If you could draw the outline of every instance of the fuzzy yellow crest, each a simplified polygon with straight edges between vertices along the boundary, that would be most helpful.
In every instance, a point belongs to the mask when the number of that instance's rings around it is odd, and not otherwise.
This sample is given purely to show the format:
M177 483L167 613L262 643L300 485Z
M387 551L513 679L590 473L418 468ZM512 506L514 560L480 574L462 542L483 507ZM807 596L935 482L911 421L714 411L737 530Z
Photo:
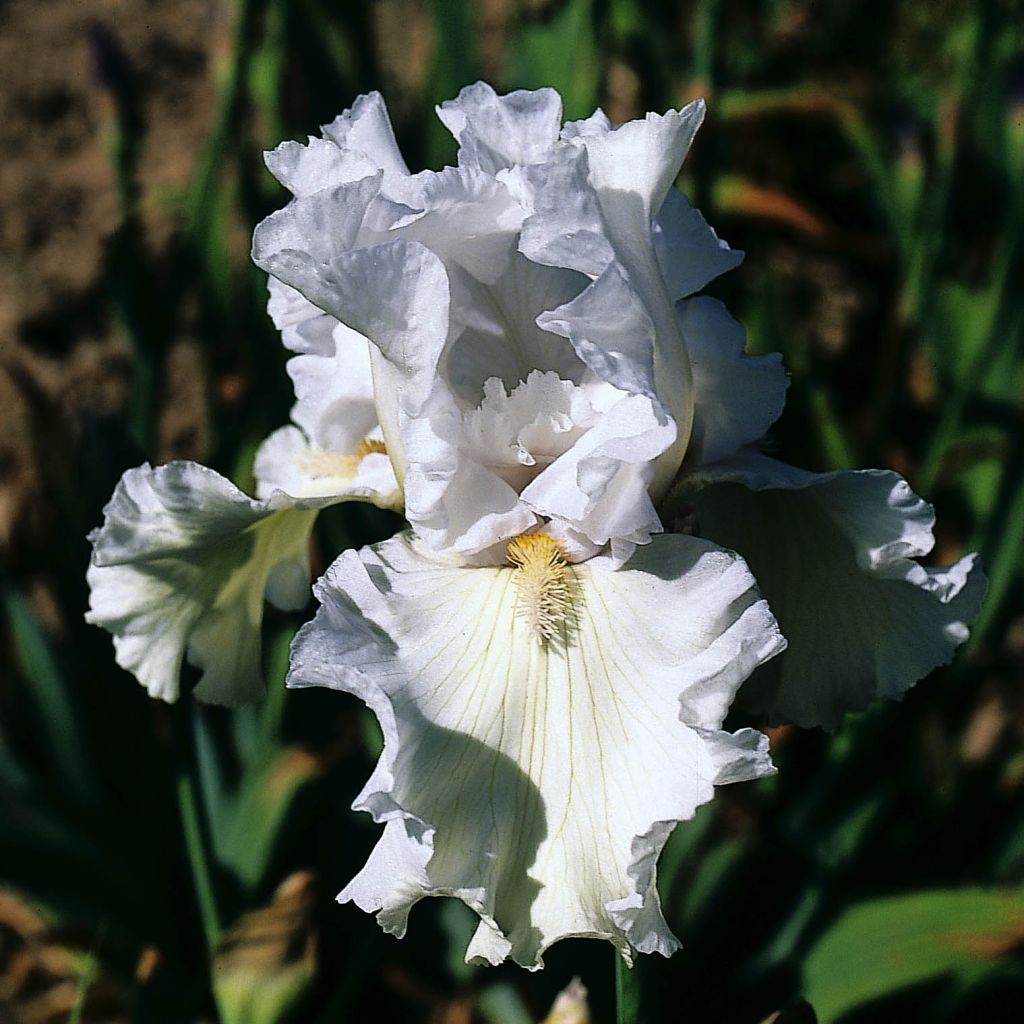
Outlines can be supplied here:
M514 580L517 591L517 614L526 621L531 638L540 645L560 636L569 614L571 599L568 561L559 544L551 537L542 533L521 534L508 543L506 555L508 562L515 566Z

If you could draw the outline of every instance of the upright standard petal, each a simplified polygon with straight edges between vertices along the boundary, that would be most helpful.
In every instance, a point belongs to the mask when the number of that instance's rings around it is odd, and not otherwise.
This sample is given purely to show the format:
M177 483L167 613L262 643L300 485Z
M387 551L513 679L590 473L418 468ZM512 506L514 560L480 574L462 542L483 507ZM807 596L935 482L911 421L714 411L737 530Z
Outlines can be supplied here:
M744 252L729 247L706 222L699 210L692 207L684 195L675 189L669 189L655 222L654 242L658 261L670 298L676 300L697 292L716 277L738 266L743 260Z
M260 631L264 596L283 610L301 608L309 598L308 539L317 510L325 501L295 502L280 493L266 503L252 500L217 473L195 463L177 462L153 469L146 465L125 472L104 512L105 523L90 535L94 550L87 576L91 594L86 620L113 633L117 663L135 676L151 695L172 703L178 698L183 658L203 671L194 693L199 699L222 705L260 698L265 690L260 665Z
M606 120L575 126L563 148L544 164L523 171L535 213L525 222L519 249L537 262L567 267L588 275L593 281L575 300L538 318L539 326L568 338L583 361L616 387L652 398L676 426L673 444L657 459L651 489L657 498L666 490L682 462L690 435L694 405L692 374L669 292L657 258L654 223L705 113L702 100L682 109L609 128Z
M436 108L438 116L459 143L459 163L494 174L503 169L541 161L558 138L562 112L561 98L554 89L545 88L534 91L519 90L500 96L486 83L478 82L462 89L457 98L443 103Z
M355 805L386 826L367 865L338 898L375 912L386 931L402 935L410 907L426 895L456 896L482 918L466 957L539 967L544 949L564 936L609 938L628 959L634 950L670 954L678 945L661 916L655 882L655 860L672 827L711 797L714 783L755 777L771 771L764 738L749 729L732 735L719 730L732 697L747 674L785 645L742 560L700 539L659 536L619 571L566 563L551 539L533 533L509 546L509 566L470 568L446 566L420 552L408 535L340 557L316 589L323 606L294 642L290 686L322 685L354 693L374 709L385 734L385 752Z
M409 174L398 148L383 99L379 93L374 92L359 97L351 109L345 111L330 124L322 126L323 138L309 137L307 144L287 141L264 155L269 171L296 197L308 196L324 189L363 178L379 171L388 179L399 179Z
M313 174L288 207L257 227L252 254L257 263L311 303L369 340L376 410L412 527L433 550L475 559L545 518L580 558L609 541L620 560L660 526L653 510L682 463L694 416L694 385L674 298L726 268L735 257L680 197L666 198L704 112L700 103L614 128L600 115L558 131L560 100L551 89L498 96L489 86L477 83L438 111L460 142L459 166L409 175L359 141L355 129L326 134L344 154L363 154L373 166L360 181ZM626 401L527 493L491 471L505 456L470 453L462 423L480 405L486 383L496 377L510 396L538 369L580 388L601 381ZM378 152L391 153L393 138L378 97L357 103L342 125L364 125ZM314 326L319 349L303 337L290 342L309 356L326 355L321 323ZM292 302L288 331L299 335ZM303 160L320 161L312 144ZM706 362L714 369L722 362L715 353Z
M782 413L789 383L778 352L762 356L747 356L744 352L745 330L718 300L708 297L697 297L676 304L680 327L692 367L694 394L694 423L686 463L691 466L724 461L762 437Z
M898 698L933 668L948 663L977 615L986 581L972 554L943 569L927 567L916 560L932 550L934 512L895 472L876 470L810 474L748 451L731 462L703 468L688 479L682 498L694 508L700 534L739 553L747 560L788 641L787 653L757 673L744 687L739 700L773 722L790 722L802 726L836 727L846 712L862 710L878 698Z

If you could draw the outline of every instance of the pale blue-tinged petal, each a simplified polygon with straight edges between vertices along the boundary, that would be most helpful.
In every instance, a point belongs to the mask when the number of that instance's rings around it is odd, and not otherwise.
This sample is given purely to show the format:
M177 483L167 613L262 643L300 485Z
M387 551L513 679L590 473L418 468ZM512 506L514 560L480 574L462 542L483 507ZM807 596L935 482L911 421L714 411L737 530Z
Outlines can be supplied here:
M87 575L91 593L87 620L112 632L118 664L133 674L152 696L171 702L178 698L180 669L184 658L203 671L194 695L209 703L232 704L261 697L265 688L260 667L260 632L264 595L282 608L301 608L309 597L308 537L321 501L296 502L281 493L265 503L251 499L218 474L195 463L177 462L153 469L146 465L125 472L104 512L104 524L90 535L94 553Z
M519 249L528 258L542 265L567 268L596 280L616 258L613 241L607 237L598 196L589 179L589 162L585 149L567 145L555 149L544 163L520 168L506 178L510 188L515 190L531 211L522 228Z
M699 534L738 552L748 561L790 644L785 654L753 677L745 686L740 700L772 721L835 728L846 712L860 711L879 698L897 699L931 670L950 661L978 612L986 581L972 554L947 567L927 567L917 560L932 550L934 512L895 472L874 470L809 474L750 451L729 462L702 468L691 476L680 497L694 506Z
M370 206L380 194L381 174L376 174L293 200L287 206L264 219L254 230L252 257L256 265L299 292L316 307L341 319L324 300L329 300L332 280L330 266L333 259L349 250L359 242Z
M562 111L561 97L554 89L544 88L533 91L519 90L500 96L486 83L478 82L462 89L456 99L443 102L436 110L439 118L459 143L459 165L472 166L493 175L505 168L536 162L544 158L547 152L558 138Z
M371 548L342 554L316 588L322 607L294 642L290 686L324 685L359 695L378 716L385 738L384 754L355 804L386 826L366 866L339 897L377 914L384 929L402 935L410 906L427 895L456 896L482 918L466 956L497 962L508 956L531 969L541 965L543 951L563 936L588 936L611 939L628 959L634 950L670 953L679 945L661 915L655 885L656 857L675 822L690 818L718 784L769 773L766 739L747 729L733 736L719 729L737 687L755 667L782 648L784 641L742 560L696 537L658 537L617 572L589 564L568 567L571 604L558 636L537 644L518 609L515 568L445 566L419 552L407 534Z
M526 213L503 183L472 167L449 167L439 172L425 171L393 184L387 191L388 197L409 211L393 217L388 225L388 234L421 242L442 259L446 266L457 265L485 283L492 283L502 274L515 250L518 232Z
M574 299L553 310L542 312L537 319L538 327L568 339L581 360L601 378L623 391L645 396L664 405L658 395L655 375L656 327L641 296L618 262L612 262L599 277Z
M682 193L672 187L668 192L654 223L654 239L658 262L671 299L676 300L697 292L716 277L738 266L744 258L744 252L729 247L706 222L700 211L693 207Z
M676 304L681 331L688 352L693 376L694 397L694 420L687 460L688 465L714 463L730 458L744 446L752 444L763 436L782 413L789 381L783 368L781 355L749 356L744 354L746 330L717 299L699 296Z
M662 496L677 472L689 439L694 407L691 371L670 295L660 269L654 241L654 218L660 209L705 113L700 100L679 111L654 115L607 130L599 122L575 133L545 164L524 171L525 191L533 197L534 212L524 225L519 250L532 259L581 271L594 282L573 301L538 318L539 326L569 338L583 362L616 387L656 399L676 426L676 441L657 459L652 488L656 498Z

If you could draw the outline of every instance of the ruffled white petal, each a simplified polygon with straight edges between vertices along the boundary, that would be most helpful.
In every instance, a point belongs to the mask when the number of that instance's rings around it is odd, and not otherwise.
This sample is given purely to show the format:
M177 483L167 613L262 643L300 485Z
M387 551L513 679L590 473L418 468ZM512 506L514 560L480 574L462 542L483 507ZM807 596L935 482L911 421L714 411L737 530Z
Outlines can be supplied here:
M756 357L744 355L745 330L718 300L701 296L677 304L681 332L690 358L695 399L693 428L687 458L689 464L715 463L729 458L742 448L762 438L783 411L788 382L779 353Z
M321 502L297 503L280 494L265 502L254 501L213 471L193 463L177 462L153 469L146 465L125 472L104 512L104 525L91 533L94 554L87 575L91 593L87 620L113 633L117 662L133 674L152 696L171 702L177 699L183 658L204 671L194 694L208 703L233 704L262 697L264 685L260 667L260 632L264 595L281 608L301 608L309 597L308 537Z
M296 197L305 197L327 188L358 180L375 173L378 169L373 162L361 154L342 151L331 141L309 137L306 144L290 141L283 142L275 150L265 153L265 163L272 174Z
M542 311L553 309L571 300L587 285L587 278L571 271L539 266L516 252L500 278L488 286L458 268L450 269L452 339L439 369L458 399L472 408L482 400L484 382L496 376L510 392L534 370L553 371L564 380L580 383L586 368L567 340L537 326L536 319Z
M343 554L316 588L323 607L294 643L290 685L322 685L354 692L378 714L385 737L385 752L355 805L386 825L383 836L366 866L339 897L377 914L384 929L401 935L411 906L425 895L456 895L482 918L467 957L540 966L544 948L571 935L610 938L628 958L633 950L671 952L678 946L660 913L655 885L656 858L674 823L689 818L717 784L770 772L765 739L747 729L733 736L718 730L741 680L785 644L741 559L704 541L682 537L659 537L618 572L588 564L571 567L571 608L560 637L538 645L517 609L517 588L512 567L448 568L421 554L405 535L375 547Z
M275 325L282 333L282 342L288 350L298 353L310 353L329 355L334 351L333 332L338 321L313 305L299 292L273 277L268 277L268 313Z
M459 163L494 174L505 168L537 162L543 159L559 135L562 110L561 98L555 90L547 88L534 91L518 90L499 97L487 83L479 82L462 89L457 98L443 103L437 109L438 116L459 143Z
M425 244L448 266L459 266L482 282L492 283L502 274L515 250L515 241L526 213L503 183L472 167L448 168L440 172L424 171L390 187L385 193L410 211L392 220L389 226L389 234Z
M649 225L662 206L705 115L704 100L696 100L680 110L671 110L663 115L649 113L642 119L631 121L606 131L595 130L579 133L573 141L585 149L589 158L590 180L599 195L603 215L624 234L630 232L636 219L630 196L641 203Z
M309 303L298 291L270 277L268 311L281 329L286 346L300 353L289 360L287 368L295 386L296 401L290 416L297 427L285 427L268 437L257 452L254 466L257 498L267 499L279 491L296 498L328 498L339 501L365 500L384 508L402 509L402 495L382 437L375 400L371 361L371 348L367 339Z
M378 91L359 96L351 109L345 111L329 124L322 127L324 137L331 140L343 151L352 151L364 155L383 171L386 178L401 178L409 173L398 147L383 98Z
M895 472L876 470L810 474L748 451L729 463L704 468L693 475L685 499L695 507L700 534L740 553L749 563L788 640L786 655L757 673L745 686L740 700L772 721L835 728L846 712L862 710L879 697L898 699L917 681L934 668L949 662L978 612L986 582L973 554L943 568L926 567L916 560L932 550L934 512Z
M359 180L380 171L389 179L407 176L408 171L398 149L383 100L379 93L374 92L358 98L352 108L344 112L329 125L323 126L323 138L310 137L307 144L287 141L265 155L266 164L273 175L297 197L309 196L324 189Z
M664 493L683 459L695 414L692 372L673 302L682 289L699 286L736 258L681 198L665 198L704 113L701 103L613 128L601 113L559 131L560 99L551 89L498 97L489 86L477 83L438 111L460 143L459 167L410 175L395 158L394 139L378 96L367 97L324 133L326 141L274 157L298 161L288 173L297 198L257 228L252 252L257 263L322 311L369 340L376 412L404 496L407 517L422 539L437 552L476 558L542 518L581 557L609 541L620 560L659 527L652 503ZM582 443L559 453L563 461L544 481L510 480L507 437L490 455L467 443L463 420L481 403L485 382L496 377L510 395L539 369L577 386L594 377L633 399L628 423L625 404ZM291 340L311 370L307 378L292 370L319 407L332 387L314 360L333 351L322 339L323 322L304 322L317 341ZM327 163L327 145L335 145L345 159L360 157L362 180ZM293 417L317 446L341 450L346 444L320 442L301 398ZM722 418L712 411L701 422L703 436L712 437ZM716 356L711 354L705 379L715 382ZM750 368L729 349L726 355L744 371ZM294 311L286 330L299 334Z
M294 199L283 209L273 213L257 225L253 236L252 258L257 265L299 292L317 308L340 319L331 305L332 289L336 271L332 264L335 259L363 241L372 231L367 225L370 208L380 195L382 175L378 173Z
M288 361L287 370L293 382L296 399L291 415L292 420L303 429L313 445L325 450L349 453L379 425L374 398L369 342L365 338L335 320L329 349L298 355Z
M647 396L658 404L677 429L674 443L658 458L651 486L657 496L665 491L679 467L689 438L694 406L691 371L666 282L660 270L654 240L654 222L705 113L700 100L679 111L655 115L611 129L598 119L577 127L565 149L542 166L526 169L523 176L533 197L534 213L524 224L519 250L535 261L567 267L588 275L594 282L573 301L539 317L538 325L568 338L580 356L597 374L620 389Z
M730 248L706 222L699 210L692 207L682 193L673 188L669 190L655 221L654 238L658 262L670 296L674 300L693 294L720 275L738 266L743 260L744 252Z
M670 445L675 434L671 426L660 421L650 400L642 396L619 394L611 405L602 410L594 425L563 455L553 462L522 491L522 499L537 513L568 524L599 548L612 541L617 560L625 561L636 544L648 543L651 534L662 531L661 523L648 493L656 458Z

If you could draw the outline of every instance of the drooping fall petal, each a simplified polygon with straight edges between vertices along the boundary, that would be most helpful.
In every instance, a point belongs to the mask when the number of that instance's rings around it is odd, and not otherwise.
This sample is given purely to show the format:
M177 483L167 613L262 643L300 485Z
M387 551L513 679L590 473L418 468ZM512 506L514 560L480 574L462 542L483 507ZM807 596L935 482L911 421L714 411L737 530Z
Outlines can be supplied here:
M719 731L730 701L746 675L785 645L742 560L694 537L658 537L616 572L593 561L579 565L521 557L516 565L469 568L439 564L405 535L371 548L343 554L316 588L323 607L294 643L290 686L323 685L357 694L377 713L386 739L383 756L355 805L385 824L384 834L366 866L340 896L376 913L385 930L401 935L411 906L426 895L456 895L482 918L466 956L496 963L508 957L525 966L540 967L543 950L563 936L582 935L611 939L627 957L634 950L671 953L677 944L661 916L655 884L656 857L674 825L711 797L714 783L755 777L770 771L764 737L748 729L734 735ZM546 539L526 536L524 546L545 549ZM547 618L534 604L551 600Z
M734 460L698 470L684 499L694 507L700 534L741 554L748 562L790 645L784 655L757 673L745 686L740 700L772 721L835 728L846 712L862 710L879 698L897 699L929 671L952 660L955 649L966 640L984 593L986 579L972 554L947 567L927 567L918 560L933 549L934 511L895 473L879 469L812 474L747 451Z

